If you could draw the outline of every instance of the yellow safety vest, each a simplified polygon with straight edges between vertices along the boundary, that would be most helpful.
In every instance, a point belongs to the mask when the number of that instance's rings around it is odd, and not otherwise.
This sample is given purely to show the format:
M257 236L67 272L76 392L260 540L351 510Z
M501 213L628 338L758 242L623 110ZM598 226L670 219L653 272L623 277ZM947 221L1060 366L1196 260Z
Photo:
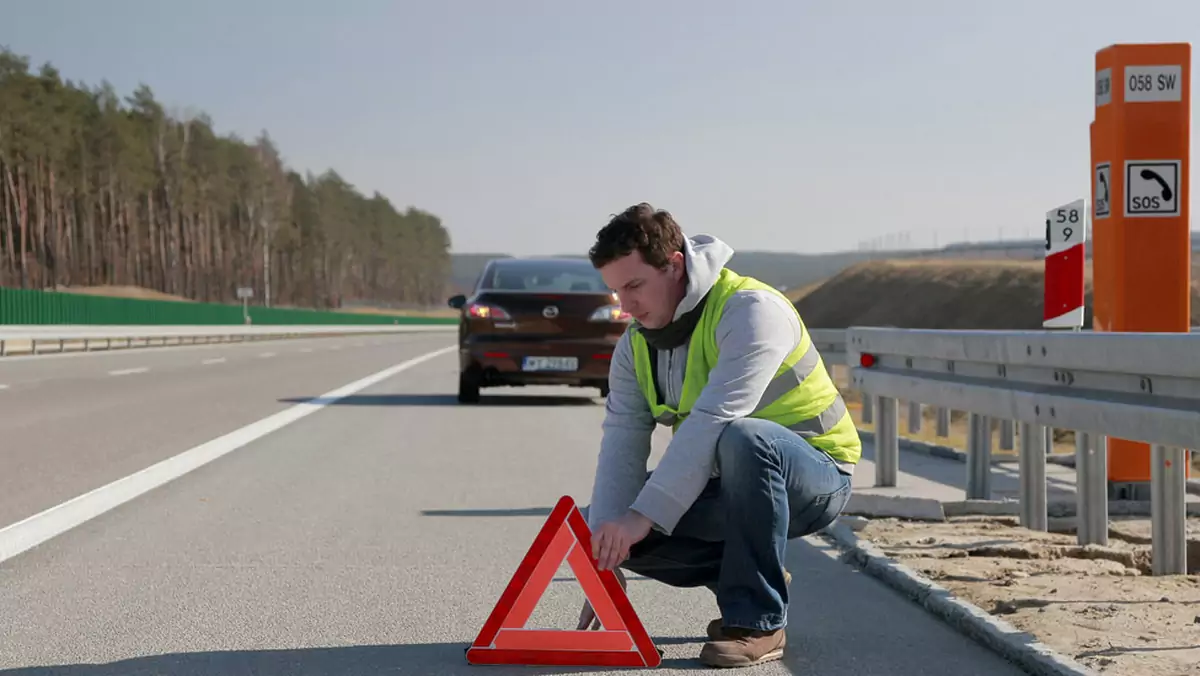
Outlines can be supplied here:
M750 417L771 420L796 432L812 445L840 461L857 464L861 456L861 443L856 427L844 401L827 371L806 327L796 312L802 329L802 340L780 367ZM690 340L682 392L678 408L674 409L660 402L653 379L649 349L644 337L635 327L631 327L631 339L637 380L656 420L677 430L690 411L707 381L709 372L716 364L719 352L715 332L727 299L737 291L753 289L770 291L786 299L777 289L755 279L739 275L728 269L723 269L709 294L705 308Z

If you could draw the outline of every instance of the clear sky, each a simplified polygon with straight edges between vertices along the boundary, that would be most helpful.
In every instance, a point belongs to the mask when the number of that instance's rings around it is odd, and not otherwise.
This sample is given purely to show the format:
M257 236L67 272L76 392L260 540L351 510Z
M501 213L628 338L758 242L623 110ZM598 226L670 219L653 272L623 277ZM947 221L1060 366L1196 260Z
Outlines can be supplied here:
M812 0L424 0L204 0L0 0L0 44L91 85L108 79L124 96L145 81L167 106L208 112L219 130L250 137L267 128L293 168L318 172L332 167L366 194L378 189L397 205L425 208L443 218L456 252L583 253L610 214L642 199L673 212L688 232L710 232L740 249L810 252L856 249L860 241L906 231L913 245L1040 235L1046 209L1089 194L1088 124L1093 119L1094 53L1110 43L1200 40L1200 1L1079 0L858 0L816 2Z

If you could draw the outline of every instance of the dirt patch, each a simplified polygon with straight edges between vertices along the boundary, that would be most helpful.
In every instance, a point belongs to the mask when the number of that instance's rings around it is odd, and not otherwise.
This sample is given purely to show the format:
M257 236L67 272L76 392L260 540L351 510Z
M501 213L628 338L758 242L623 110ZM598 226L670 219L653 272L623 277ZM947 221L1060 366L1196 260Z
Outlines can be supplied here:
M1016 519L965 517L942 523L920 523L885 519L871 520L857 536L874 543L886 554L970 602L1098 672L1118 676L1172 676L1195 673L1200 660L1200 576L1150 576L1149 519L1113 520L1109 547L1080 547L1074 534L1037 532L1018 527ZM1192 565L1200 566L1200 519L1188 523Z

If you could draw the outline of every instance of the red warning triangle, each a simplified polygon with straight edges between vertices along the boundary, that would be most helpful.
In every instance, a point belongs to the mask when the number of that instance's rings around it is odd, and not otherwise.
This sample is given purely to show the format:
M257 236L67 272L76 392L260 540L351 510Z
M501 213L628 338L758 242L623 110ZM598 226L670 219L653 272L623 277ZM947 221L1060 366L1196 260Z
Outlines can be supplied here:
M591 555L591 532L571 497L563 496L552 511L466 655L470 664L641 667L660 666L662 655L648 635L613 571L598 569ZM602 626L600 630L525 629L525 625L564 559L569 562Z

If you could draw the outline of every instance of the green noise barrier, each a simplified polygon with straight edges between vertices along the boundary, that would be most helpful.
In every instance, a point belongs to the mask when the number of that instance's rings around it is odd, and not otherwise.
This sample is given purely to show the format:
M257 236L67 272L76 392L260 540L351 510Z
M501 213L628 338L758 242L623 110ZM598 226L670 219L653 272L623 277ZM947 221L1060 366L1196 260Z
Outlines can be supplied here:
M240 304L225 304L120 298L0 287L0 325L244 325L243 308ZM251 325L338 325L455 324L459 320L454 317L434 317L400 316L285 308L269 308L251 305L247 309Z

